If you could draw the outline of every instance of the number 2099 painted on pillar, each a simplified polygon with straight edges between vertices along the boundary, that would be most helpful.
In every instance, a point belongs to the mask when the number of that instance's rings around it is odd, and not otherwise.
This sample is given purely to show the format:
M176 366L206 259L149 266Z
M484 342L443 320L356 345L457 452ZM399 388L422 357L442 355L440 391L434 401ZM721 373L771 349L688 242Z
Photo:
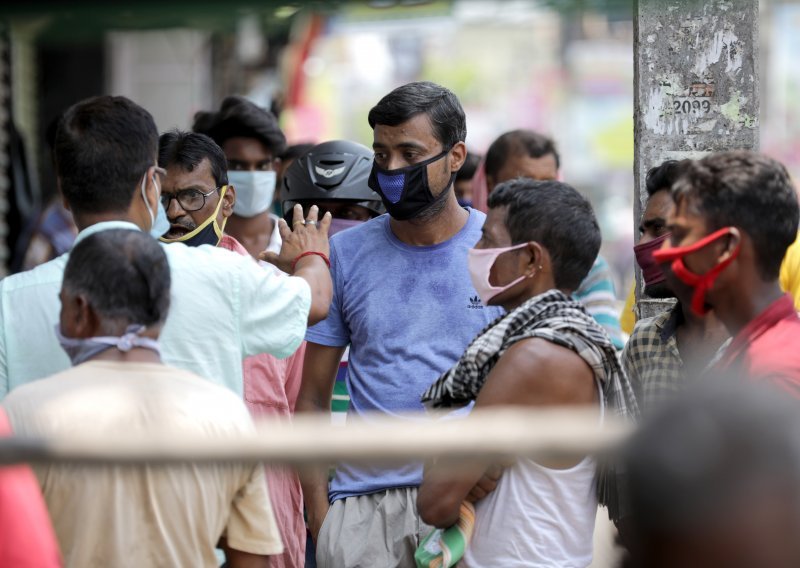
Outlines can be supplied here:
M701 100L696 98L686 99L672 100L674 114L707 114L711 108L711 103L709 99L705 99Z

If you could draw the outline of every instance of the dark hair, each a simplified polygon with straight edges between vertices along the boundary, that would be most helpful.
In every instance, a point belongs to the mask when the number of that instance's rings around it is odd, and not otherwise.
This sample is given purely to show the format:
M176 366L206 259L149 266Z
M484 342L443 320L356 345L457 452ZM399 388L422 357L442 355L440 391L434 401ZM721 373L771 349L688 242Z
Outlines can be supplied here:
M450 90L432 82L423 81L409 83L395 89L385 96L368 112L368 124L373 129L379 124L389 126L397 126L420 114L425 114L431 122L434 136L442 145L445 150L452 148L456 143L465 141L467 132L465 114L457 97Z
M190 172L205 159L209 160L215 183L218 188L228 183L227 172L227 161L221 148L209 137L203 134L192 132L186 132L175 129L161 135L159 139L159 155L158 160L159 166L165 169L175 164L179 166L184 170Z
M74 213L122 213L127 211L148 168L155 165L158 142L158 131L150 113L125 97L99 96L79 102L66 111L59 125L55 139L55 152L56 166L62 192Z
M557 168L560 168L560 158L554 142L551 138L531 130L519 129L504 133L492 143L486 153L485 170L487 175L496 177L508 159L512 155L526 155L532 158L540 158L550 154L554 156Z
M171 279L169 265L165 254L158 242L144 232L124 229L112 229L95 233L80 241L71 251L64 271L63 288L71 294L84 294L92 307L102 318L128 324L141 324L147 326L164 322L169 308Z
M465 160L462 166L457 172L455 180L457 181L470 180L474 177L481 160L481 156L474 153L468 152Z
M284 153L280 156L282 160L287 161L296 159L306 154L310 150L316 146L312 143L301 143L289 146L288 146Z
M553 272L556 288L574 292L589 272L598 255L601 242L600 229L589 201L568 184L556 181L535 181L524 177L500 183L488 198L488 207L493 208L508 206L505 223L514 245L535 240L549 252L553 266Z
M57 133L60 123L63 118L63 114L59 114L49 122L46 128L45 133L45 141L49 151L54 154L56 141L56 137Z
M208 111L202 111L195 114L195 119L192 131L209 135L220 147L229 138L237 137L254 138L259 140L273 153L273 157L278 157L286 151L286 139L280 128L276 117L269 111L258 106L244 97L238 96L229 96L224 99L218 112Z
M767 156L750 151L738 150L713 154L700 160L690 162L673 186L673 195L676 202L686 197L691 199L691 203L705 219L709 230L713 231L728 226L738 227L751 237L756 254L756 265L761 277L768 280L776 279L787 249L797 238L800 209L795 189L784 166Z
M668 160L657 166L652 168L647 172L646 179L646 190L649 197L660 191L665 190L669 191L680 176L682 170L688 165L688 160Z

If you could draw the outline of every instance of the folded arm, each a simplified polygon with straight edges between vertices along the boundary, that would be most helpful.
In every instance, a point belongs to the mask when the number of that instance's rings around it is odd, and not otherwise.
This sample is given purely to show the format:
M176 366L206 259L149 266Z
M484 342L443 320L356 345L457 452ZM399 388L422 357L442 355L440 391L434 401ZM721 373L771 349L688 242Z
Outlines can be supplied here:
M529 339L518 342L506 351L489 374L477 398L474 412L486 408L500 406L554 406L596 403L598 394L591 369L578 355L567 349L541 339ZM457 521L461 503L466 499L476 501L486 496L494 487L508 463L494 464L484 460L476 460L467 464L458 464L457 468L445 463L430 464L426 467L417 502L420 517L427 523L440 528L452 526Z

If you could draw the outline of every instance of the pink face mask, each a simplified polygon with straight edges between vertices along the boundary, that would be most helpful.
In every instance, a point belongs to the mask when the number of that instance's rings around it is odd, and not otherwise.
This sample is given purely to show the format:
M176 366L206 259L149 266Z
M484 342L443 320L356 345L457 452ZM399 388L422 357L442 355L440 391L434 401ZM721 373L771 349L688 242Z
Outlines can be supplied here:
M333 218L330 225L329 230L329 238L335 234L348 229L360 225L365 221L347 219Z
M528 242L513 246L500 248L482 249L477 249L473 248L468 251L468 267L473 285L484 305L489 305L489 301L502 292L509 289L516 284L524 279L527 275L523 275L504 286L492 286L489 280L491 269L499 255L509 251L526 247Z

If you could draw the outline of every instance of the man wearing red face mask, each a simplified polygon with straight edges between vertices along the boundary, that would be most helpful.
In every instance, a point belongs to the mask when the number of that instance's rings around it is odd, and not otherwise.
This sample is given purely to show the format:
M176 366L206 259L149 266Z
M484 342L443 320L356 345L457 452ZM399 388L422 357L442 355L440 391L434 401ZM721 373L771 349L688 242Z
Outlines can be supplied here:
M668 221L672 244L654 253L655 261L668 266L677 279L692 289L691 308L696 315L705 315L712 308L733 338L713 367L715 371L741 373L755 380L767 380L800 398L800 350L796 347L800 324L791 296L782 292L779 281L779 271L786 251L796 238L800 213L796 192L784 167L768 157L748 151L733 151L712 155L687 165L672 189L676 206Z
M686 163L669 160L649 171L646 180L648 199L639 227L640 239L634 250L636 260L642 271L644 282L644 293L651 298L677 298L678 302L669 310L654 317L642 320L637 323L623 352L622 363L637 396L643 415L648 414L651 409L672 398L686 386L686 378L703 369L723 342L729 337L728 332L712 312L704 316L695 315L691 309L692 290L675 278L668 268L664 270L653 258L653 253L661 248L670 235L666 220L674 212L675 206L670 190Z

